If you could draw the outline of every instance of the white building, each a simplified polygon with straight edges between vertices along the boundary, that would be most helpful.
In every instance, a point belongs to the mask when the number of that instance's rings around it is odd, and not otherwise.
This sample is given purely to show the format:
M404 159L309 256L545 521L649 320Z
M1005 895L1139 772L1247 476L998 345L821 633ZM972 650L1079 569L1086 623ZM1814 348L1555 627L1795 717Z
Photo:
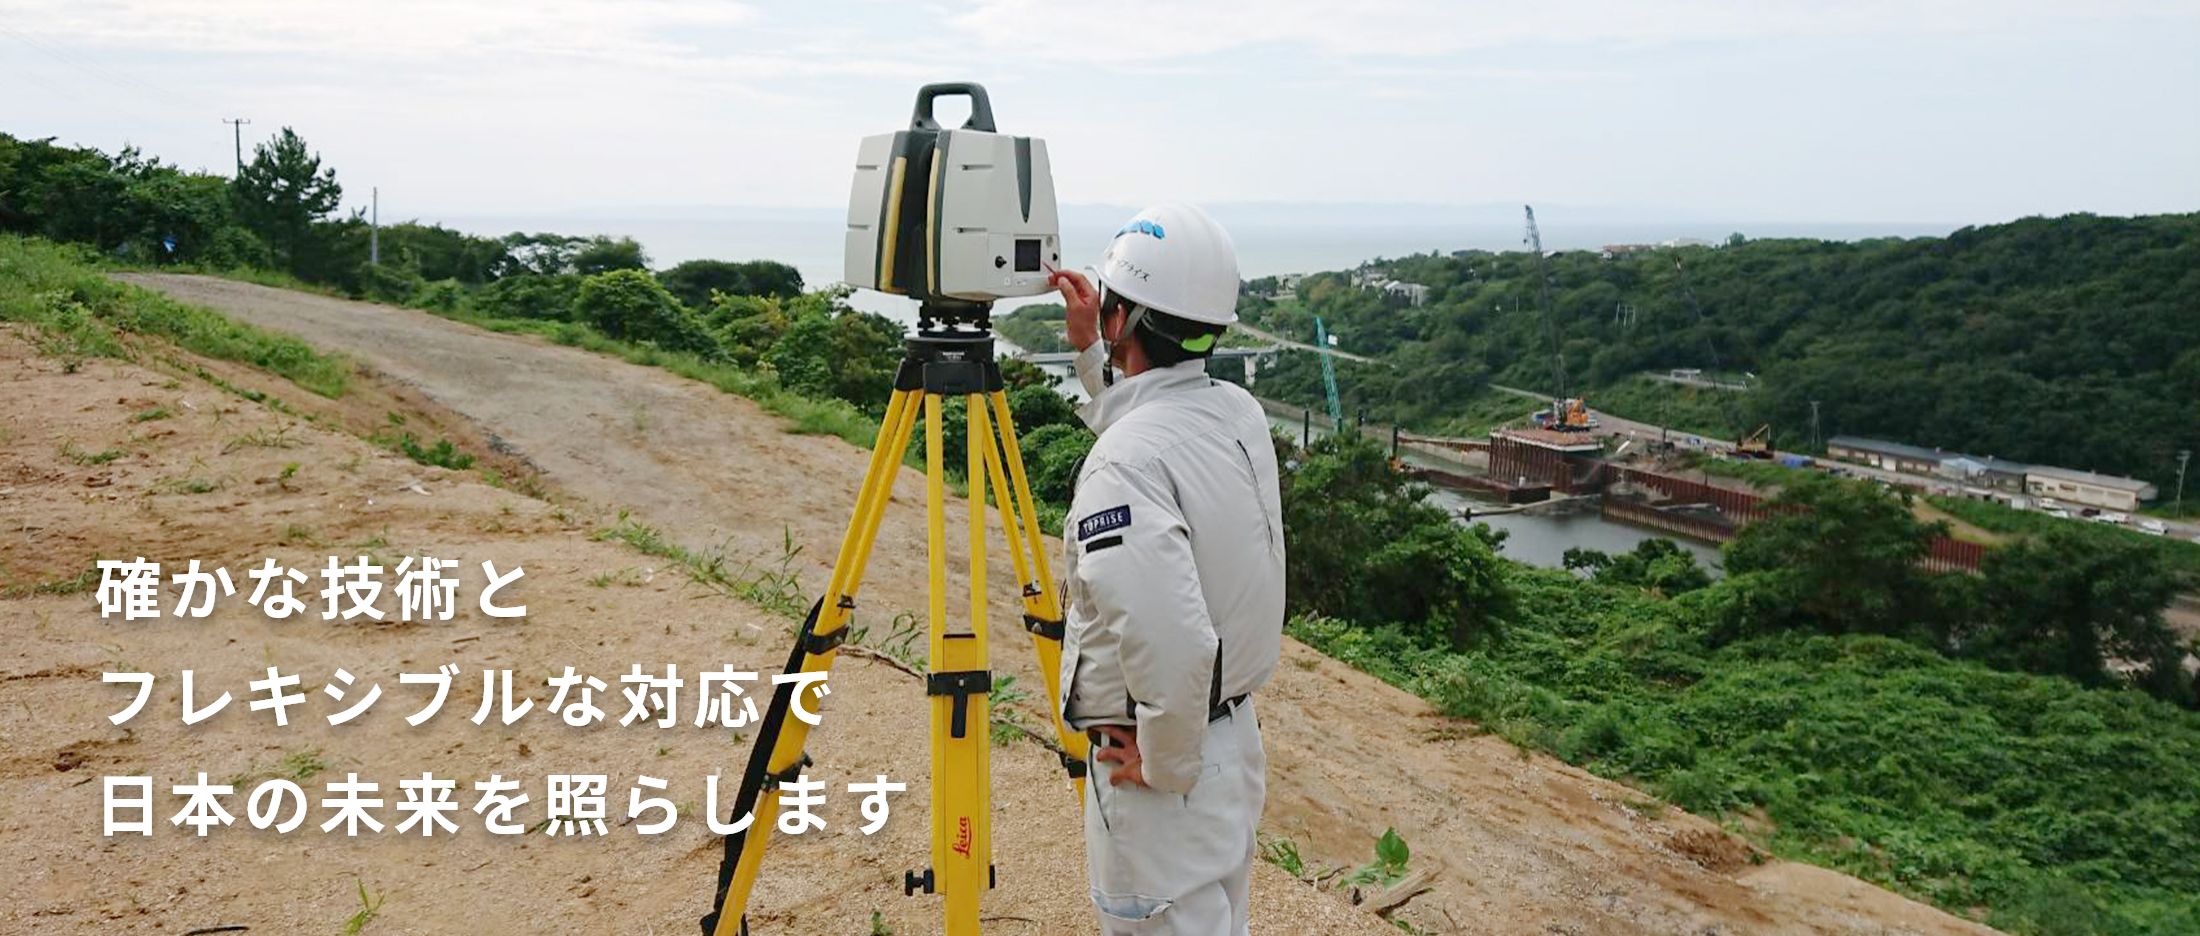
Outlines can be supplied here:
M2075 504L2125 512L2135 511L2143 501L2149 501L2158 496L2158 489L2152 484L2135 479L2046 466L2032 466L2026 474L2026 491L2035 497L2050 498Z
M1411 305L1418 306L1425 304L1431 288L1425 285L1395 281L1390 281L1383 284L1383 288L1389 293L1405 297Z

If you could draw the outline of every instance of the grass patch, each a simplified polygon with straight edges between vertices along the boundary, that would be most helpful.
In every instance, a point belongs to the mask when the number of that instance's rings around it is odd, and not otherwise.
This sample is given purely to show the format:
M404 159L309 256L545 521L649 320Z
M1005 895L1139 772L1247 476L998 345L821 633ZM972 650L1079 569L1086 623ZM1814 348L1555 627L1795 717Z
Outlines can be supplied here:
M225 454L244 448L260 448L283 449L296 447L299 443L289 436L290 426L286 425L270 429L266 427L258 428L228 440L221 451Z
M1690 453L1682 459L1686 470L1696 470L1708 474L1742 480L1760 488L1777 489L1789 486L1804 480L1823 476L1824 472L1808 468L1789 467L1770 460L1738 459L1713 456L1700 453Z
M592 533L591 540L621 542L642 553L674 561L687 573L692 582L741 599L783 617L799 619L805 616L811 601L803 593L792 566L801 548L791 540L791 531L783 531L782 553L775 562L760 565L750 561L730 562L721 548L697 551L669 541L658 528L641 523L622 511L614 525Z
M204 357L245 363L281 376L309 391L332 399L345 393L353 368L348 360L320 352L296 338L237 323L212 310L180 303L156 292L108 279L96 257L85 249L14 235L0 235L0 320L25 323L38 329L40 351L62 361L65 370L75 371L88 358L137 359L130 336L156 337Z
M447 438L440 438L431 446L422 446L411 433L402 433L394 440L393 447L417 463L454 470L464 470L470 468L476 460L474 455L461 451Z
M219 490L227 486L227 480L192 474L183 476L159 479L152 488L159 493L182 495L192 495L208 493Z
M31 596L57 596L90 593L101 579L96 556L93 563L75 576L25 584L13 583L0 587L0 598L13 598Z
M78 466L94 466L107 464L120 458L126 453L120 449L108 449L92 452L87 452L77 448L73 440L64 442L60 449L60 454Z
M386 898L386 893L379 893L371 895L361 879L355 877L360 908L346 922L343 929L345 936L357 936L378 914Z
M165 406L156 406L134 413L130 418L131 423L140 423L171 418L175 414Z
M2200 758L2200 715L2131 690L2091 690L2060 678L1996 671L1888 637L1787 634L1710 647L1696 628L1722 593L1712 588L1671 599L1578 581L1562 572L1507 564L1517 606L1502 643L1461 653L1419 646L1392 629L1368 629L1320 618L1296 618L1288 631L1318 649L1432 701L1447 715L1471 719L1523 748L1547 751L1604 776L1619 778L1689 811L1749 823L1768 851L1853 874L1962 914L1991 907L1990 924L2019 933L2082 932L2153 934L2200 932L2200 798L2193 781Z

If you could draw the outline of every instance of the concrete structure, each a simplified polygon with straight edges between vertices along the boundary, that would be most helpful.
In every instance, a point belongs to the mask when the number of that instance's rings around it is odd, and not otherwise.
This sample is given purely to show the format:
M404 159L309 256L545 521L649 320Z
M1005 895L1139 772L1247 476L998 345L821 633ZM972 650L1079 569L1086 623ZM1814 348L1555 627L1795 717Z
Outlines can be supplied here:
M1425 285L1395 281L1391 281L1382 286L1386 291L1394 295L1403 296L1412 306L1420 306L1424 304L1428 297L1431 288Z
M2142 501L2149 501L2158 496L2158 489L2152 484L2135 479L2047 466L2033 466L2026 475L2026 491L2034 497L2049 498L2074 504L2124 512L2136 511Z
M1941 476L1972 487L2007 493L2023 493L2026 488L2026 478L2032 466L1987 456L1951 455L1940 464L1938 472Z
M1918 475L1935 475L1943 463L1955 454L1906 444L1843 435L1832 438L1827 444L1828 457L1894 472Z

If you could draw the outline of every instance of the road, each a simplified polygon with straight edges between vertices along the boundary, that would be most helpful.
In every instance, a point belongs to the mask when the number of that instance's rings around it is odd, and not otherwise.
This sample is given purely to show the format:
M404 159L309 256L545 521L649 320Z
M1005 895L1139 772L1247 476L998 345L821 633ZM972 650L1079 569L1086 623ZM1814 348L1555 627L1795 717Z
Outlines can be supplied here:
M1650 373L1645 375L1655 381L1696 388L1737 392L1749 392L1752 388L1749 384L1717 381L1701 377L1684 377L1666 373Z
M1231 327L1249 336L1285 347L1309 351L1321 350L1312 345L1288 339L1241 321ZM1379 362L1372 358L1330 347L1329 353L1336 357L1361 363L1375 364Z

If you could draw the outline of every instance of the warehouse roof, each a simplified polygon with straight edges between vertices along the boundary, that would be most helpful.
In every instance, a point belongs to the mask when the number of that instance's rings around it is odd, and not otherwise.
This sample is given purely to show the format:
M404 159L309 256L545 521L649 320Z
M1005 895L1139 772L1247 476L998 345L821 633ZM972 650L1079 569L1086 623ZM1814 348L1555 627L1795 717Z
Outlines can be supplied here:
M1936 463L1959 454L1924 447L1852 436L1834 436L1828 443L1829 449L1836 447L1875 452L1883 454L1932 462Z
M1979 470L2021 475L2029 472L2032 466L1990 456L1959 455L1949 455L1948 461L1962 460L1977 466Z
M2097 487L2134 493L2141 499L2151 499L2159 492L2152 483L2132 478L2107 475L2093 472L2047 466L2033 466L2028 474L2086 484Z

